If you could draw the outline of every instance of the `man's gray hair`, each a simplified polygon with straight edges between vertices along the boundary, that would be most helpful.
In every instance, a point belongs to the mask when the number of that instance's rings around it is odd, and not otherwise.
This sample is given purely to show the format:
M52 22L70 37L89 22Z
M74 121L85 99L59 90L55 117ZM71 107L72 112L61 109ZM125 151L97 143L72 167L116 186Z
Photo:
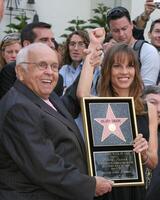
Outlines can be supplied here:
M16 65L19 65L26 69L27 67L28 66L22 63L28 60L28 51L29 47L28 49L29 46L25 46L27 47L22 48L18 53L16 57Z
M143 89L142 97L144 98L147 96L145 95L152 94L160 94L160 85L148 85L150 86L145 86L144 91Z
M28 46L22 48L18 53L16 57L16 65L19 65L25 69L27 69L27 64L22 63L24 62L28 62L29 54L32 50L33 52L35 48L36 51L38 47L39 48L47 46L46 44L40 43L36 42L38 43L34 43L27 45Z

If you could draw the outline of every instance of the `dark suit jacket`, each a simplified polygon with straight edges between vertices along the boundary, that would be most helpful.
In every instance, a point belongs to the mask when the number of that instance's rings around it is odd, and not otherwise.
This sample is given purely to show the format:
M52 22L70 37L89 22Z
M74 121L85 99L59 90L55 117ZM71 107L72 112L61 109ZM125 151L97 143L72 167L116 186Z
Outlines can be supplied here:
M149 189L147 192L147 194L145 200L159 200L160 198L160 161L155 169L154 168L153 175Z
M17 80L14 85L0 102L0 199L11 200L83 200L92 200L95 192L95 178L86 175L87 171L85 151L84 143L80 133L71 115L67 110L68 107L71 112L75 112L78 107L78 101L73 102L73 97L69 93L61 99L53 92L50 98L50 100L58 111L56 111L45 103L42 99L37 96L29 89L19 81ZM69 108L75 106L74 110Z
M16 63L14 62L12 62L6 65L5 66L0 72L0 99L4 96L13 85L16 79L16 74L15 69ZM59 78L56 86L54 90L56 92L58 96L61 96L63 93L63 78L59 73Z
M152 178L149 189L148 189L147 193L146 198L145 200L159 200L160 198L160 126L158 126L158 152L159 160L158 164L154 170L153 171Z
M154 169L152 178L149 189L147 192L147 194L145 200L159 200L160 198L160 160L156 168Z

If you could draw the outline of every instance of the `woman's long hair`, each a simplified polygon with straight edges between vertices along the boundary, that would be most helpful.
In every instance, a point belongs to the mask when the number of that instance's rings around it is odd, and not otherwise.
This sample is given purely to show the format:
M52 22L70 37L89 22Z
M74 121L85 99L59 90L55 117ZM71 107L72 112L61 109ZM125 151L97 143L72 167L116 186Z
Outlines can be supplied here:
M72 60L70 56L69 48L69 44L71 39L73 35L77 35L81 37L83 40L86 46L86 48L88 47L89 43L89 36L87 32L83 30L78 30L73 32L67 37L67 38L64 48L64 52L62 65L69 64L69 66L72 62Z
M136 113L139 114L143 113L144 110L143 101L141 98L142 93L143 85L140 75L139 64L139 60L138 62L137 56L134 51L129 45L125 44L116 44L105 54L102 66L101 74L101 78L100 78L98 87L99 95L100 96L114 97L119 96L112 86L111 77L111 70L114 63L118 60L119 63L123 63L124 59L127 57L129 63L133 65L135 69L135 76L133 81L130 87L129 94L129 96L134 97L134 98Z

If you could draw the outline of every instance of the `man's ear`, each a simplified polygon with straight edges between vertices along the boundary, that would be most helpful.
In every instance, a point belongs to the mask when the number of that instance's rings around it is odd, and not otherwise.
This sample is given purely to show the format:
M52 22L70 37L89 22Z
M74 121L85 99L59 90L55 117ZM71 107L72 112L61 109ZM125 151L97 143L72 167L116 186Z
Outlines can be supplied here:
M25 47L29 45L30 43L31 45L31 42L27 40L24 40L23 43L23 47Z
M25 73L25 69L19 65L16 65L15 72L16 70L16 76L19 80L23 82L25 74L23 73Z

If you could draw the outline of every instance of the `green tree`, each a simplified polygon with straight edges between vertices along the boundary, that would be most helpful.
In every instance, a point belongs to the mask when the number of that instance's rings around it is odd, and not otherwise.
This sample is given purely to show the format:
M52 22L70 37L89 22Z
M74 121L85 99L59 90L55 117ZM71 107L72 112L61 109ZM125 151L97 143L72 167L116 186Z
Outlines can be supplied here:
M6 30L5 33L22 32L21 31L25 26L27 24L27 20L31 19L29 18L25 15L19 15L14 18L19 22L17 23L11 23L5 26L8 28L10 29L8 30Z
M103 3L99 3L97 8L93 9L94 15L91 19L88 20L90 24L89 24L87 28L91 28L104 27L104 28L106 32L106 34L109 30L107 23L107 13L110 8L110 7L105 6Z
M73 32L79 30L85 30L86 26L84 25L88 22L84 20L82 20L77 17L77 19L74 19L68 22L69 23L72 25L70 26L69 27L64 30L66 31ZM64 34L60 36L66 38L68 35L69 34Z
M65 29L65 31L67 31L72 32L78 30L83 30L96 28L100 27L104 27L104 28L107 34L109 31L109 29L107 23L107 13L110 8L110 7L105 6L103 3L99 3L97 7L98 8L93 9L94 14L92 18L88 19L87 21L83 20L82 20L77 17L77 19L74 19L68 22L72 25ZM66 38L68 35L69 34L64 34L60 36Z

